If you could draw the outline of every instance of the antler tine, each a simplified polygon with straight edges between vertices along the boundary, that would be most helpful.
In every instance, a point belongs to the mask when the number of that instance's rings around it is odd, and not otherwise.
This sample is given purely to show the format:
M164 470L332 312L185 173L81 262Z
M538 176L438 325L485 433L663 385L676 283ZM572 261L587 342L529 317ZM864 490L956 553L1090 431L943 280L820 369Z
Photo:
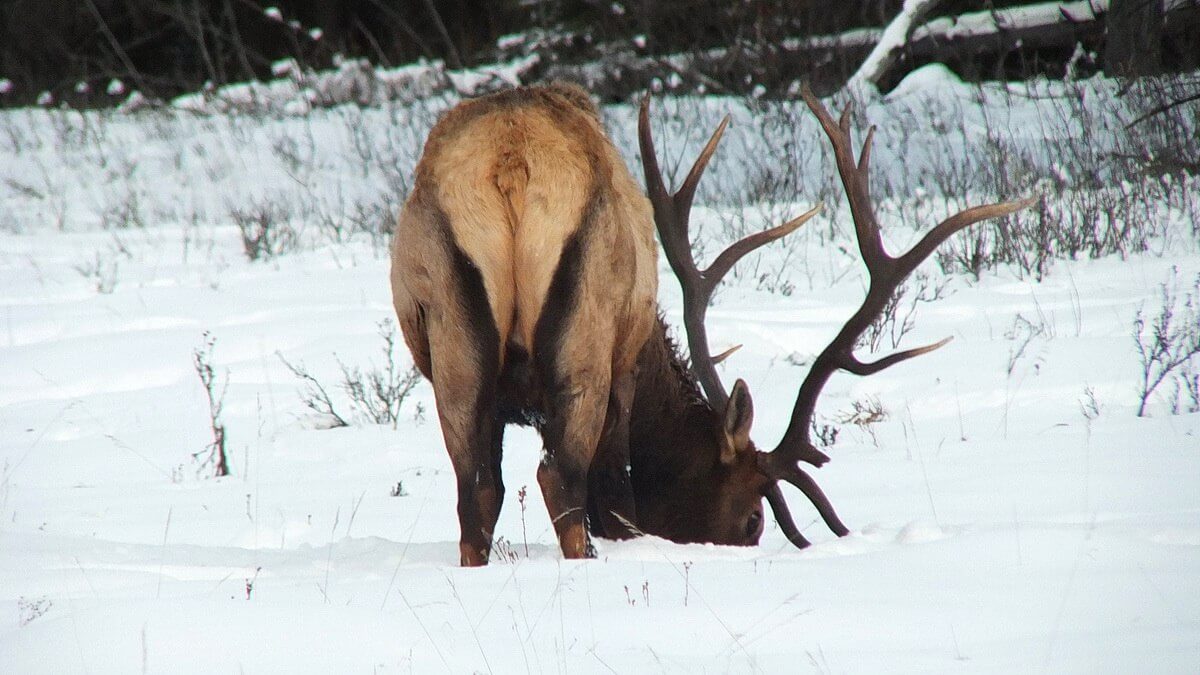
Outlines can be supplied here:
M864 376L870 375L885 369L900 362L931 352L942 347L953 340L951 335L935 343L895 353L873 362L864 363L850 353L848 362L842 365L842 369L857 375Z
M859 160L855 160L850 137L851 106L847 105L837 122L806 84L802 89L802 96L810 109L818 119L834 150L835 161L843 182L855 226L858 245L863 259L872 275L887 264L889 258L883 248L880 232L871 201L868 175L870 154L874 133L873 127L868 131Z
M784 480L801 490L814 506L830 530L838 536L844 536L850 532L837 515L831 503L815 481L806 473L796 465L795 461L788 462L785 457L772 453L762 453L759 457L760 466L765 465L764 469L777 480ZM778 517L781 510L791 518L785 503L780 506L772 505Z
M869 162L873 139L876 128L873 124L868 129L867 135L864 141L857 168L859 174L863 176L865 181L869 174ZM866 184L869 186L869 182Z
M650 96L646 96L641 102L638 123L638 135L648 195L653 207L655 221L666 257L682 288L684 300L684 319L692 370L713 407L723 408L728 400L728 395L717 375L715 365L728 354L715 358L710 355L704 321L709 301L718 283L738 261L753 250L793 232L820 210L821 205L783 224L745 237L735 242L719 254L708 268L700 271L693 256L689 234L690 213L697 186L729 123L730 117L726 115L701 151L679 189L672 195L665 185L654 148L649 119Z
M698 156L681 186L674 197L679 217L686 227L689 219L691 207L699 181L714 153L731 119L730 115L726 114L723 118Z
M731 245L722 252L704 272L705 277L712 280L713 286L743 257L754 250L766 244L781 238L794 231L822 210L823 202L818 202L812 209L781 225L747 236Z
M808 547L810 543L800 532L794 521L778 483L776 482L771 484L764 496L771 507L777 522L788 540L798 548L803 549Z
M867 133L859 159L856 163L850 145L848 108L837 123L807 86L801 91L804 99L820 123L834 149L836 163L851 209L860 250L869 273L870 285L862 304L815 360L800 388L789 425L777 448L760 459L768 475L797 484L812 500L814 495L797 482L803 474L796 465L800 460L820 467L829 458L812 444L809 434L817 398L831 375L839 369L861 376L873 374L896 364L937 349L949 342L950 338L928 345L896 353L872 362L862 362L852 353L856 341L881 312L896 289L918 265L952 234L980 221L1010 214L1033 203L1035 198L974 207L951 216L932 229L909 251L898 257L889 256L883 248L878 225L869 198L868 177L870 150L874 127Z
M714 364L718 364L722 362L742 347L742 344L737 344L716 355L712 356L711 359Z
M675 200L664 184L653 142L649 120L650 98L647 94L639 107L638 136L648 197L652 204L655 222L665 254L672 269L683 286L686 294L688 285L699 283L699 271L691 254L686 219L679 221Z
M1008 215L1025 208L1037 202L1037 196L1032 196L1025 199L972 207L947 218L929 232L909 251L897 259L898 273L906 276L931 254L936 248L953 234L981 221Z

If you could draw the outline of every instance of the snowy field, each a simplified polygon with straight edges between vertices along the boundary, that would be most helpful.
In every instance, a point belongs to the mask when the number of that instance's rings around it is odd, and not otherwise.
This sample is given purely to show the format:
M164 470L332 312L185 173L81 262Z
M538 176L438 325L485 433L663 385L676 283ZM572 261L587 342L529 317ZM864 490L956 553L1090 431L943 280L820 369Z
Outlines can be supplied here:
M1158 313L1163 282L1178 285L1177 314L1200 269L1195 210L1200 182L1179 178L1169 200L1143 205L1157 228L1145 251L1049 263L1041 276L1004 264L973 275L945 272L934 259L922 267L933 302L916 301L902 347L955 336L944 349L867 379L836 375L820 401L819 420L839 429L830 464L814 474L854 532L840 541L828 533L799 493L788 489L792 507L813 548L796 551L769 518L761 546L748 549L676 544L656 539L598 543L595 561L562 561L534 478L541 442L530 430L509 428L503 467L508 493L497 533L504 541L487 569L459 569L454 480L426 382L404 400L396 426L365 421L340 387L341 364L366 371L384 365L378 323L392 321L382 222L401 201L420 143L448 97L431 102L251 115L184 110L87 113L31 109L0 113L0 673L717 672L1113 672L1194 673L1200 660L1200 418L1167 380L1137 417L1142 369L1132 335L1136 312ZM708 312L713 349L745 342L721 374L746 379L755 397L757 442L770 447L782 433L806 364L857 306L865 285L820 136L811 120L785 140L759 134L771 112L727 100L671 99L656 130L666 163L692 153L724 110L736 116L696 216L709 255L730 233L826 200L826 213L793 238L747 259ZM1033 157L1049 141L1047 97L961 87L926 72L931 97L917 102L914 85L868 107L865 118L881 124L877 157L883 226L894 251L961 205L1020 194L945 194L923 185L940 165L930 134L943 133L986 164L991 121ZM232 475L215 480L201 463L211 438L208 400L192 362L209 333ZM796 139L792 197L761 204L744 198L755 159ZM335 428L303 404L304 386L278 355L321 380L350 426ZM237 223L267 222L283 236L250 261ZM633 167L632 108L605 108ZM661 299L669 320L679 323L680 294L663 261ZM910 112L934 99L958 102L933 121ZM1089 94L1097 107L1119 104L1102 81ZM1026 191L1054 189L1034 175ZM865 422L855 405L880 412Z

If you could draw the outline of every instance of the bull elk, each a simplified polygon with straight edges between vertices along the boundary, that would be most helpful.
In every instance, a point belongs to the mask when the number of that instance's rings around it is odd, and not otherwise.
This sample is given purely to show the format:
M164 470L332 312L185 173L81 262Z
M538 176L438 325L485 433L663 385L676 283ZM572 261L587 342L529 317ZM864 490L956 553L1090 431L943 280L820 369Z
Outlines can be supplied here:
M865 363L853 356L853 346L910 272L950 235L980 220L1012 213L1028 201L974 207L944 220L906 254L893 258L883 248L868 185L871 131L856 161L851 146L848 109L837 122L807 88L803 96L832 143L870 282L865 301L817 358L800 388L789 426L775 450L760 452L749 437L754 408L747 387L740 379L728 394L719 380L704 330L705 311L716 285L742 256L797 229L821 208L733 243L702 271L691 253L687 222L696 187L729 121L722 120L676 193L667 191L658 167L649 125L649 98L639 108L639 140L649 199L643 195L602 128L597 108L584 91L570 84L519 88L460 103L432 128L393 239L391 282L399 322L418 369L432 382L443 435L457 479L461 564L486 565L504 493L500 469L505 424L531 424L541 432L545 449L536 476L565 558L585 557L590 551L588 534L623 539L640 531L676 541L756 545L763 531L762 502L765 497L786 537L799 548L808 545L790 515L778 481L799 487L837 536L849 533L823 492L798 463L820 466L829 459L808 437L816 400L829 377L838 369L864 376L940 347L948 340ZM655 228L684 295L684 318L691 365L680 356L658 311Z

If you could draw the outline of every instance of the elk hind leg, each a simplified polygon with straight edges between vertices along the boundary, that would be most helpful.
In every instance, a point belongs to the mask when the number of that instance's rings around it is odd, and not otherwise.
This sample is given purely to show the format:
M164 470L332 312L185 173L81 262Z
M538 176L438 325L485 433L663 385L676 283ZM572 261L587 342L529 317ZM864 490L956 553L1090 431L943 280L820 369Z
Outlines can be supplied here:
M493 533L504 497L504 487L500 470L503 423L497 416L497 382L499 377L498 332L493 321L479 272L461 251L454 249L454 267L459 296L441 304L437 316L427 315L433 388L445 443L456 475L460 529L460 561L463 566L486 565L490 553Z
M572 236L564 248L553 277L534 332L534 359L542 385L542 406L546 421L542 429L545 453L538 470L538 480L564 556L568 558L585 558L590 552L586 521L588 474L603 432L609 404L615 328L611 312L598 305L595 297L581 297L583 289L597 287L586 283L584 277L589 271L585 252L586 236L580 232Z
M564 556L568 558L581 558L590 556L590 545L585 527L589 470L603 430L609 393L607 371L591 371L582 369L571 373L563 373L547 400L548 415L543 431L545 454L538 468L537 477Z

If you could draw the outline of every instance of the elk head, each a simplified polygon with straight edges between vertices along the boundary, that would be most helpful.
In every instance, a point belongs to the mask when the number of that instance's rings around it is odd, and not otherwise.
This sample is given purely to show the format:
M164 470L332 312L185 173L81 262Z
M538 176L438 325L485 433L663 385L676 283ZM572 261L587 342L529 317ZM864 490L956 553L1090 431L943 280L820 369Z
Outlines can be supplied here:
M816 358L802 383L785 434L773 451L760 451L749 438L754 406L744 381L738 380L730 395L724 388L714 366L728 353L711 357L704 324L705 314L714 289L726 273L746 254L794 231L819 211L820 205L790 221L739 240L720 253L706 269L699 269L690 247L689 215L697 185L729 122L728 116L719 124L676 193L667 191L658 164L649 123L649 96L642 101L639 116L639 140L648 193L663 250L683 292L683 314L692 374L702 387L709 413L696 415L697 433L718 444L713 462L685 473L679 480L691 480L695 490L660 511L691 509L698 516L684 522L638 504L639 520L647 531L677 541L698 541L740 545L757 545L763 528L762 501L765 497L786 537L800 549L810 545L795 524L779 484L783 481L796 487L811 501L830 530L840 537L849 532L816 482L800 466L801 461L819 468L830 458L815 447L809 435L816 403L824 384L838 369L863 377L945 345L951 338L863 363L852 353L857 340L883 310L890 297L916 267L952 234L983 220L1007 215L1031 204L1032 199L977 206L951 216L932 229L910 251L895 257L884 250L869 191L869 164L873 127L868 131L857 159L851 147L849 106L836 121L806 86L802 95L830 141L853 218L859 251L870 276L866 299Z

